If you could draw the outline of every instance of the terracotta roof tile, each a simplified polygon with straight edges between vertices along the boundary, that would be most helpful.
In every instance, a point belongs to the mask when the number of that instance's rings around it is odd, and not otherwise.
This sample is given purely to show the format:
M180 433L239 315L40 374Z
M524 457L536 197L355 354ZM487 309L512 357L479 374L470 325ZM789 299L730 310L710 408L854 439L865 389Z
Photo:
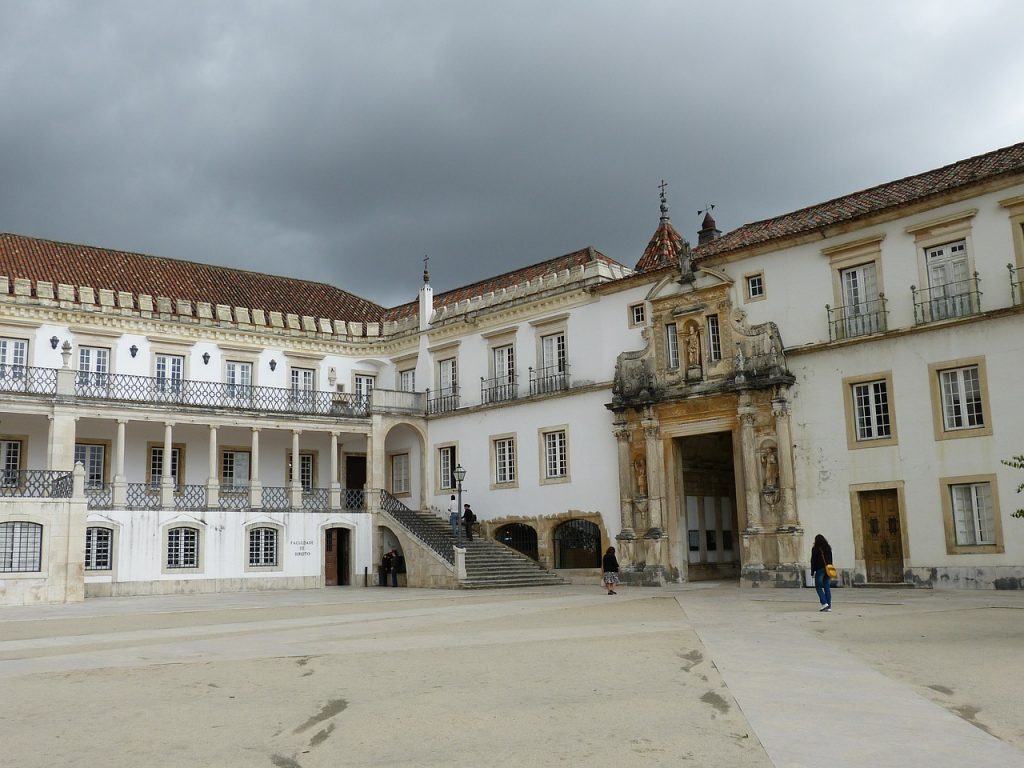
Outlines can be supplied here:
M645 272L680 263L680 254L689 246L673 227L667 216L663 215L658 227L635 267L636 272Z
M326 284L186 261L0 233L0 274L15 278L83 286L201 302L357 322L375 322L382 318L385 308L345 291Z
M806 233L841 223L853 221L1002 176L1024 173L1024 142L953 163L941 168L883 184L773 218L745 225L695 249L695 255L700 259Z

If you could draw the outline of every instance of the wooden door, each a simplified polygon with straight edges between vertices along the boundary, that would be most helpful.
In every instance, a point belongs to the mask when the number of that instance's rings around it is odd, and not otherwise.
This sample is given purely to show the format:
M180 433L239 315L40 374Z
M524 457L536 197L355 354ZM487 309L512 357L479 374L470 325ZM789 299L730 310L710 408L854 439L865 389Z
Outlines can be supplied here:
M337 551L339 542L335 539L339 529L326 529L324 537L324 558L325 586L332 586L338 585L338 562Z
M864 492L859 493L862 522L862 531L867 582L872 583L900 583L904 582L902 538L897 491L893 489Z

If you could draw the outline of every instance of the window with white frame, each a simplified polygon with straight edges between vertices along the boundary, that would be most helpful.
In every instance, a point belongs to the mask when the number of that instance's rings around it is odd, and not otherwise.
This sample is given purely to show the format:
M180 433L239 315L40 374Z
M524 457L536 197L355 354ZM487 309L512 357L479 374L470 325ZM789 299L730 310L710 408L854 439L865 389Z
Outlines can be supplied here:
M376 376L370 375L356 374L354 377L354 393L359 403L364 404L369 404L372 392L374 388Z
M112 530L106 527L96 526L88 526L86 530L85 563L85 570L110 570L112 566Z
M443 446L438 449L438 476L440 489L445 490L455 489L456 483L454 476L454 470L456 466L456 446Z
M167 532L166 568L171 569L194 569L199 567L199 532L196 528L182 526L170 528Z
M85 487L89 489L98 489L103 487L105 478L105 470L106 446L102 444L76 444L74 448L74 463L82 463L85 470Z
M630 326L633 327L644 325L646 315L644 303L630 305L629 310Z
M233 450L226 450L222 453L221 476L221 490L226 491L240 491L248 488L250 477L250 455L249 451Z
M706 318L706 329L708 348L708 360L714 362L722 359L721 335L718 315L708 315Z
M458 372L457 359L453 357L440 360L438 364L438 381L442 396L454 394L458 385Z
M976 483L952 484L948 486L951 496L956 542L957 546L993 545L997 543L995 522L990 484L986 481Z
M0 572L37 572L41 570L42 558L42 525L26 521L0 522Z
M839 275L844 305L842 318L844 337L850 337L871 334L883 330L884 316L880 307L875 263L872 262L839 270Z
M757 299L765 297L765 291L764 276L763 272L759 272L745 276L746 289L746 299Z
M925 248L925 258L930 291L928 305L929 319L938 320L970 315L974 310L971 300L972 291L966 239Z
M233 400L247 400L252 398L252 376L253 366L250 362L232 361L225 362L225 382L227 386L227 396Z
M315 383L315 369L299 368L292 367L290 371L290 375L291 389L293 400L300 403L308 403L312 401Z
M159 489L162 482L164 450L163 445L151 445L149 457L149 485L151 489ZM170 461L170 473L173 485L176 490L180 491L182 487L179 471L181 450L180 445L171 448Z
M515 370L515 365L514 348L512 344L500 346L492 349L492 366L496 385L510 385L514 382Z
M0 338L0 380L24 380L27 361L27 354L28 342L22 339Z
M157 388L158 392L176 393L180 392L184 368L184 357L179 355L161 354L155 355L155 375L157 382Z
M395 454L391 456L391 478L392 494L396 495L401 494L406 494L410 492L410 465L408 452L400 454Z
M516 483L516 462L515 437L504 437L492 440L494 459L494 483L498 485Z
M22 444L20 440L12 440L6 439L0 441L0 478L0 487L15 487L19 485L22 451Z
M278 530L271 527L254 527L249 529L249 567L273 567L278 565Z
M888 383L885 379L852 384L852 392L856 437L857 441L866 441L883 439L891 437L891 427L889 405Z
M541 342L542 358L541 362L543 370L542 375L548 376L565 373L567 361L566 348L566 336L564 332L560 332L541 336Z
M399 379L398 383L400 391L409 392L415 392L415 368L411 368L399 372Z
M939 377L942 405L943 428L948 431L980 428L985 425L979 369L977 364L939 371Z
M666 330L666 367L670 369L676 369L680 367L679 346L677 327L676 323L670 323L665 326Z
M104 386L107 382L107 376L109 369L110 350L106 348L82 346L79 348L78 371L78 380L80 385Z
M564 429L543 432L544 458L544 479L551 479L565 478L568 474L568 456L567 435Z
M299 453L300 467L299 480L303 491L308 491L312 489L314 482L314 454L310 453ZM291 455L289 452L287 460L287 477L290 482L294 480L293 469Z

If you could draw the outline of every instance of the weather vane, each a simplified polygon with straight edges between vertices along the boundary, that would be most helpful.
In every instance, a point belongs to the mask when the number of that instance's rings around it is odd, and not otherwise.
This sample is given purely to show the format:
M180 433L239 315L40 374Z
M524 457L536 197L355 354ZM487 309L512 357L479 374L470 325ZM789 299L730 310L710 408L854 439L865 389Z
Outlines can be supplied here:
M701 216L705 214L710 214L710 212L714 210L715 206L714 204L710 204L706 202L705 205L705 209L698 211L698 216Z

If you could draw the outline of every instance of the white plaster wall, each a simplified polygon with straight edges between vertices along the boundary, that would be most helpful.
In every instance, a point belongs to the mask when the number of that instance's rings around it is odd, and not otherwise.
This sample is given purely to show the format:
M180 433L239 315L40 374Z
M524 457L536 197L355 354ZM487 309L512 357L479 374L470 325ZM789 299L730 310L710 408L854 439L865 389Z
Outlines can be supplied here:
M1000 462L1023 451L1024 418L1019 403L1019 383L1024 347L1020 314L895 338L852 345L790 358L790 367L797 378L793 403L793 433L799 515L808 533L822 533L831 541L839 565L853 566L854 550L849 485L904 480L911 566L944 566L1013 565L1024 561L1024 523L1009 516L1024 500L1015 493L1022 474ZM938 478L975 474L996 474L1005 552L997 555L947 555ZM983 355L988 377L987 421L993 425L992 436L935 440L928 364ZM847 450L842 378L892 370L890 412L897 426L898 445Z

